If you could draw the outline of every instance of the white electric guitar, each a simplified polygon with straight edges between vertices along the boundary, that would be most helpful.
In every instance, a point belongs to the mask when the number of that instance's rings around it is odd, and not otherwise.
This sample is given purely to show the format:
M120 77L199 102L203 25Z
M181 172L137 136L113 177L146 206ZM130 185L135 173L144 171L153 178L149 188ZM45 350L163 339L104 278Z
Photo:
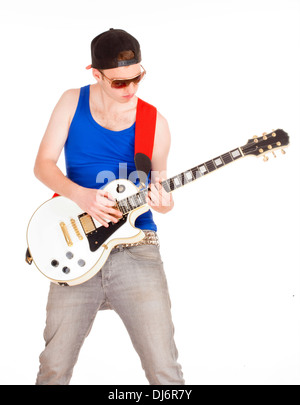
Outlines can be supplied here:
M66 286L72 286L83 283L91 278L102 268L114 246L123 243L139 242L145 236L143 231L135 227L135 220L139 216L150 209L146 201L148 188L140 189L127 179L118 179L107 184L104 190L112 194L116 202L116 207L123 213L123 217L116 224L108 221L109 227L104 227L88 214L84 212L71 200L61 196L48 200L37 209L30 220L27 231L28 256L26 261L33 262L42 274L55 283ZM287 133L280 129L268 134L264 133L262 137L254 137L248 141L246 145L239 147L166 180L161 184L168 193L207 174L247 155L259 156L264 154L264 160L269 160L265 153L272 152L280 147L285 154L283 147L289 145L289 137Z

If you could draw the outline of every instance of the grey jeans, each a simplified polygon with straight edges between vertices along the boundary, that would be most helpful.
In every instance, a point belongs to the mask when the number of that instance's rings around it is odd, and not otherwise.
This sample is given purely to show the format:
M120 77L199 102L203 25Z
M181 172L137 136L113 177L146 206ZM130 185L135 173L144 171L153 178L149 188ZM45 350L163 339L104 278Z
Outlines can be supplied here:
M184 383L181 367L177 361L178 355L174 340L174 329L171 316L170 301L167 283L160 254L159 247L151 244L131 247L120 247L113 249L101 271L88 281L80 285L69 287L64 287L51 283L48 300L46 325L44 333L45 343L45 349L40 356L40 367L36 382L37 385L68 385L82 345L89 332L99 309L114 309L126 326L134 347L140 358L143 369L150 384L161 385L180 385Z

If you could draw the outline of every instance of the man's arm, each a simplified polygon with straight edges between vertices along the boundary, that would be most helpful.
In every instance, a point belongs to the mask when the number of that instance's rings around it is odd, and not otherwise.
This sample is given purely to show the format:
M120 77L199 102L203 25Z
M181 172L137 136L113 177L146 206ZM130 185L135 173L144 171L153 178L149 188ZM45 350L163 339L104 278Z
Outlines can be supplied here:
M57 162L67 139L70 125L76 110L79 96L79 89L67 90L62 96L55 107L40 146L35 163L34 172L38 179L55 192L72 200L79 205L81 209L93 216L98 222L107 227L107 223L103 218L117 223L116 215L119 218L123 215L118 211L112 208L115 203L112 196L108 193L102 190L84 188L73 182L65 176L57 166Z
M51 189L59 194L72 199L80 187L65 176L57 166L57 162L61 153L67 138L70 124L73 116L75 112L79 94L78 90L67 90L61 97L54 109L39 148L34 167L34 173L38 179Z
M155 211L162 213L167 213L173 208L174 204L173 198L171 193L167 193L161 185L161 181L167 179L167 160L170 148L171 140L170 132L167 120L158 112L157 115L157 119L155 136L152 159L152 172L150 190L147 202Z

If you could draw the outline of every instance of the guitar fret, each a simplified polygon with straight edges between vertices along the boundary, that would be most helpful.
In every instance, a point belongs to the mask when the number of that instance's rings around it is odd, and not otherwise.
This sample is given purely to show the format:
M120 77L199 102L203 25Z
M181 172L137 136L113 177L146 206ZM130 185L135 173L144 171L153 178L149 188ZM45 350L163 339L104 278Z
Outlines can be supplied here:
M177 188L179 181L177 178L177 176L173 176L175 177L172 177L174 190Z
M214 159L213 158L213 162L216 167L216 168L220 168L220 167L224 166L224 164L221 157L222 156L218 157Z
M194 178L193 174L191 170L187 170L189 171L184 172L183 175L186 183L188 183L194 180Z
M127 211L129 212L132 208L128 199L127 197L125 200L126 201L125 206Z
M125 214L130 210L128 210L128 206L126 200L127 199L123 199L119 201L118 200L118 205L122 213Z
M137 193L136 195L139 200L139 204L143 205L145 202L142 197L142 194L141 193Z
M174 191L175 187L174 185L173 178L170 178L169 181L171 191Z
M231 156L233 159L234 160L240 158L242 156L240 151L239 148L236 149L229 152Z
M199 170L201 174L201 175L205 175L205 174L209 173L208 169L206 165L207 164L203 164L199 166Z
M140 202L138 198L138 197L137 193L136 195L134 195L135 204L136 208L140 205Z
M233 159L230 154L230 152L229 152L225 154L224 154L221 156L223 161L224 161L225 164L231 163L233 160Z
M129 197L130 205L134 208L136 208L136 204L137 202L135 198L135 196L131 196Z
M122 214L123 214L127 213L125 211L127 210L125 210L123 205L119 203L121 202L119 200L118 202L118 207Z
M141 192L140 191L140 196L142 203L142 205L146 204L146 200L148 195L148 189L145 190Z
M200 170L199 166L197 166L193 168L192 167L191 171L193 175L195 180L202 176L202 172Z
M132 209L131 208L128 198L126 198L125 201L125 207L127 212L128 212Z
M216 168L216 167L212 160L205 162L205 166L206 166L209 172L211 172L217 169Z
M138 204L137 200L136 199L135 195L133 195L127 198L129 198L130 205L131 205L133 209L137 208Z
M162 186L164 187L165 191L169 193L170 192L171 192L170 184L169 183L169 179L166 180L162 182Z
M184 185L186 184L186 181L185 176L183 171L181 174L181 184Z
M181 178L181 175L179 174L175 176L174 177L174 183L177 189L178 188L182 186Z

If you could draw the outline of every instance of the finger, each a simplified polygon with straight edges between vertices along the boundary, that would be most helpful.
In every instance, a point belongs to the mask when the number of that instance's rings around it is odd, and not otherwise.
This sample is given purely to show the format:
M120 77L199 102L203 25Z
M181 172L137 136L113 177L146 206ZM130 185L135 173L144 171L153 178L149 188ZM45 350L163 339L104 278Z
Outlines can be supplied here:
M167 207L169 207L171 205L172 201L172 200L169 195L165 197L163 195L162 200L162 206Z
M106 221L102 219L99 215L95 214L94 216L93 214L93 218L99 222L99 223L105 227L108 227L109 225Z
M115 200L112 196L111 194L106 191L99 190L97 197L97 203L104 206L114 206L116 201Z
M160 179L156 181L154 185L157 190L160 194L163 194L165 191L161 183L161 180Z
M99 209L104 212L108 214L112 214L114 216L121 218L123 215L121 211L117 209L113 208L110 208L110 206L101 205L100 207L99 205Z
M150 199L153 205L154 204L156 206L160 205L159 204L160 198L158 193L157 190L151 190L148 194L148 196Z
M99 190L99 194L109 200L114 201L115 201L114 196L113 198L112 194L107 191L103 190Z
M94 218L99 222L106 227L108 227L109 226L107 222L111 221L112 222L117 223L119 219L114 216L112 216L105 212L105 207L101 207L101 209L98 208L94 209L92 216Z
M99 215L103 216L101 217L107 219L109 221L114 222L112 223L117 223L119 220L119 218L117 218L114 216L108 214L104 212L100 212L102 213Z
M171 203L172 198L171 194L167 192L161 184L162 183L156 183L155 185L158 191L160 198L161 198L161 202L163 206L169 206Z
M161 182L162 182L162 179L160 179L159 182L158 181L155 185L159 192L162 196L166 196L170 194L166 191Z
M149 206L153 207L154 205L152 201L149 197L146 197L146 201Z
M98 198L98 203L103 206L110 207L114 206L115 205L115 201L112 201L107 198L103 196L102 196Z
M123 215L121 211L117 209L112 208L112 209L109 210L109 214L110 213L115 216L119 218L123 217Z

